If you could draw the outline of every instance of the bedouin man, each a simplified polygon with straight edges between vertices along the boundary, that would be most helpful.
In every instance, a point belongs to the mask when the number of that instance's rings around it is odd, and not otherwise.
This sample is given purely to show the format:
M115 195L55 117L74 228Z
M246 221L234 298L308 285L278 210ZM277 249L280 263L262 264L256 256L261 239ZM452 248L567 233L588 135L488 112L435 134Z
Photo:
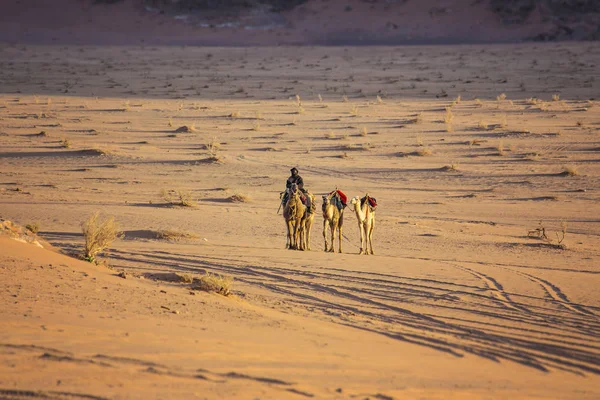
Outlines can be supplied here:
M299 174L298 168L293 167L290 171L291 173L290 177L286 180L286 189L288 189L295 183L300 190L303 194L303 200L307 206L307 212L311 213L311 205L310 198L307 194L307 192L304 188L303 178ZM288 197L287 190L282 200L282 204L286 204Z

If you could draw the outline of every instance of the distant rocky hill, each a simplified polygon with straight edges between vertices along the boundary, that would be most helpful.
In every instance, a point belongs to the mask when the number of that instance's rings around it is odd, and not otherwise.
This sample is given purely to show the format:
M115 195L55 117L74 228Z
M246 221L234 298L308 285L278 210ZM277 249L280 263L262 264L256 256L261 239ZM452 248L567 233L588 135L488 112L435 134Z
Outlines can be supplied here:
M260 45L337 45L486 43L534 41L579 40L600 40L600 0L242 0L3 0L0 15L0 41L40 43L123 44Z

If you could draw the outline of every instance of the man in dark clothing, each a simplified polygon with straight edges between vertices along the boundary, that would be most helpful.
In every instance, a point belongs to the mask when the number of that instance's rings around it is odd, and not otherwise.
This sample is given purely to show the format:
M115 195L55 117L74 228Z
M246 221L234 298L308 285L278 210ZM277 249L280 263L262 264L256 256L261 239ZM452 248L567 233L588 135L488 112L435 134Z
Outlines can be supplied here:
M304 188L303 178L299 174L298 169L294 167L290 170L291 176L287 179L286 184L286 189L288 189L294 184L296 184L298 188L303 194L302 199L306 205L308 214L312 212L312 206L309 195L307 197L307 192ZM282 204L286 204L288 197L287 191L282 200Z
M289 189L292 185L294 182L302 192L305 193L303 182L303 178L299 175L298 169L294 167L290 170L291 174L291 176L287 179L286 184L286 189Z

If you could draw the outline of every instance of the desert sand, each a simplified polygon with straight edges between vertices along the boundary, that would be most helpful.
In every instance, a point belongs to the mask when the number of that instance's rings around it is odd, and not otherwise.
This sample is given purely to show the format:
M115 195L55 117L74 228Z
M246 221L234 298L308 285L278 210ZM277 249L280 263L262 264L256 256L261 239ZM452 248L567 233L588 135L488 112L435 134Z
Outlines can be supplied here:
M600 115L598 69L600 50L594 42L479 46L200 48L196 47L1 45L0 53L0 217L22 226L38 223L41 247L0 234L0 398L105 399L227 398L236 399L330 398L349 399L595 399L600 397L600 220ZM322 215L317 211L310 252L286 251L284 217L277 213L280 192L292 166L298 167L307 187L318 198L338 187L350 197L369 194L377 198L374 256L359 255L359 230L351 207L344 209L343 254L323 252ZM94 265L82 260L83 238L79 224L95 212L114 217L124 233ZM231 296L190 290L190 284L170 281L173 273L197 277L208 272L234 277ZM192 197L191 207L171 199L179 191ZM542 226L548 239L538 237Z

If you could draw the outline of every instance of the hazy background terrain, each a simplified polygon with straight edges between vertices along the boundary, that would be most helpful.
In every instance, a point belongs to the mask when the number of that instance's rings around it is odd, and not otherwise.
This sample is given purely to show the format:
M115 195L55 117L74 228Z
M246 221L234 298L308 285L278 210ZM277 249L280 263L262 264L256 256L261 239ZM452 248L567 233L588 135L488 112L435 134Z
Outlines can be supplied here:
M233 0L225 1L203 0L7 0L2 2L0 16L0 40L10 42L92 44L199 44L224 45L323 44L397 44L476 43L563 40L597 40L600 36L600 2L592 0L448 0L356 0L352 1L330 0Z

